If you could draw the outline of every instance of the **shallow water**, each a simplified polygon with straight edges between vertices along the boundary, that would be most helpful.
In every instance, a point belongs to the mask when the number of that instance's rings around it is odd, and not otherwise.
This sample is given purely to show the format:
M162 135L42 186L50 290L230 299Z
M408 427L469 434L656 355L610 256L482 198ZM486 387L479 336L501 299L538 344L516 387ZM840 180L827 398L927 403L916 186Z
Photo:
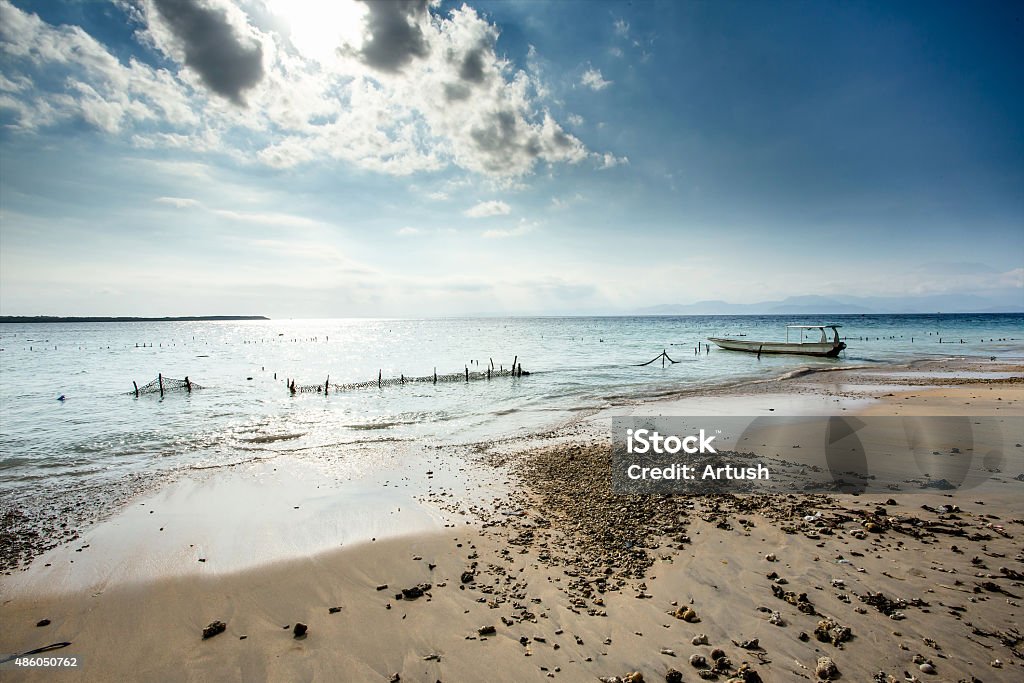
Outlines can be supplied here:
M97 484L139 474L232 462L256 454L357 451L366 459L377 449L409 448L523 434L556 425L581 412L660 395L786 375L802 368L827 368L907 362L923 358L962 355L1007 359L1024 357L1024 315L836 316L850 347L839 359L754 355L694 347L710 336L745 335L747 339L784 340L784 324L821 322L792 316L744 316L383 320L281 320L244 322L0 324L0 489L5 500L57 491L84 481ZM509 368L516 356L529 376L456 383L428 383L323 394L288 394L284 380L293 378L301 384L362 382L391 377L485 371L492 358L495 366ZM136 397L130 395L133 379L141 386L159 374L179 379L187 376L203 390ZM665 350L677 364L639 366Z

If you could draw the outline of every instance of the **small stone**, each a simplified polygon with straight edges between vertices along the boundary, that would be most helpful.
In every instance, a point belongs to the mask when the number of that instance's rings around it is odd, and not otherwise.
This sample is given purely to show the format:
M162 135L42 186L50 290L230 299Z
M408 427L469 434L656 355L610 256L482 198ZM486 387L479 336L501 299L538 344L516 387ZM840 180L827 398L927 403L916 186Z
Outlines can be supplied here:
M666 683L682 683L683 679L681 672L670 668L665 675L665 679Z
M478 628L478 635L483 636L496 634L496 628L492 625L488 625Z
M333 607L329 607L329 613L331 614L335 614L341 611L343 607L337 606Z
M622 677L622 683L644 683L644 679L642 673L638 671L628 673Z
M376 590L378 591L382 591L387 589L388 588L388 584L381 584L376 586Z
M460 579L463 584L469 583L475 581L475 577L472 571L464 571L461 575Z
M396 673L392 674L390 678L389 679L389 683L400 683L401 679L401 678L400 674L396 672Z
M716 648L711 651L710 656L711 660L716 661L721 658L725 657L725 653L721 648Z
M777 561L777 557L775 553L769 553L765 556L765 560L769 562L775 562Z
M805 632L800 632L798 636L798 639L803 642L807 642L809 639L809 635Z
M815 668L815 674L819 680L828 681L837 678L839 674L838 668L830 657L824 656L818 659Z
M293 638L301 638L307 635L308 627L305 623L297 622L293 628Z
M403 588L400 594L396 594L396 599L414 600L423 596L424 592L421 586L413 586L409 588Z
M933 675L936 673L935 667L929 662L924 662L919 665L919 670L923 673Z
M759 639L753 639L747 640L740 643L740 647L747 650L755 650L759 649Z
M703 669L708 667L706 658L702 655L698 654L693 654L689 659L689 664L695 668Z
M690 623L698 623L700 620L695 611L690 607L681 607L675 611L674 616L678 619L680 619Z
M852 630L848 627L843 626L833 619L826 618L819 621L815 629L814 633L817 639L822 642L830 643L837 646L853 637Z
M701 645L707 645L709 641L708 640L708 636L705 634L698 634L691 639L691 644L696 646Z
M676 653L672 649L668 648L662 648L660 652L664 655L675 657Z
M222 633L226 630L226 623L218 620L212 622L202 630L202 636L204 640L211 638Z
M36 623L36 627L43 627L47 626L51 624L51 621L48 619L43 619Z

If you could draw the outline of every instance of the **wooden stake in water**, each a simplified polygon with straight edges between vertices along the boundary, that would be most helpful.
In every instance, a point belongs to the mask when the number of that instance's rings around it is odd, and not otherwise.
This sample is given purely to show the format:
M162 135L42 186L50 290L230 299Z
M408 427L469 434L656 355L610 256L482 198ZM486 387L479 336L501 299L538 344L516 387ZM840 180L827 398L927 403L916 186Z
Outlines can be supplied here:
M136 382L134 381L133 380L133 384L135 392L135 397L138 398L139 396L139 390Z
M162 397L164 396L164 387L162 377L162 373L158 373L158 379L161 398Z

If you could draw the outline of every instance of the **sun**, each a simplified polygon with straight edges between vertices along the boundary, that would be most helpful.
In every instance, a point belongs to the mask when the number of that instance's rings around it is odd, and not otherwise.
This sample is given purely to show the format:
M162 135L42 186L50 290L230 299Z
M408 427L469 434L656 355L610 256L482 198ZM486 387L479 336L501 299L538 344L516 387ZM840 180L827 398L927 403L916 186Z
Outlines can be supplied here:
M318 0L271 0L268 4L271 11L286 24L289 37L293 45L304 56L324 63L335 58L337 47L348 46L358 50L362 45L365 27L365 19L368 9L364 3L353 0L332 0L325 2Z

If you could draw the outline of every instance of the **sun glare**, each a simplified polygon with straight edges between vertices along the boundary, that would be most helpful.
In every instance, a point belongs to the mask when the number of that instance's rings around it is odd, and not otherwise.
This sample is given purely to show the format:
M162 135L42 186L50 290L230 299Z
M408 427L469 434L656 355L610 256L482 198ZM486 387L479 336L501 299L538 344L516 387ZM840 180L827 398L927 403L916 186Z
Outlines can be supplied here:
M270 9L287 24L291 42L300 53L321 62L328 61L336 55L336 49L344 45L357 49L362 46L367 6L355 0L334 0L327 2L316 0L271 0Z

